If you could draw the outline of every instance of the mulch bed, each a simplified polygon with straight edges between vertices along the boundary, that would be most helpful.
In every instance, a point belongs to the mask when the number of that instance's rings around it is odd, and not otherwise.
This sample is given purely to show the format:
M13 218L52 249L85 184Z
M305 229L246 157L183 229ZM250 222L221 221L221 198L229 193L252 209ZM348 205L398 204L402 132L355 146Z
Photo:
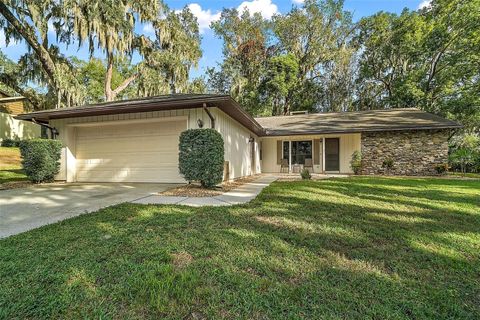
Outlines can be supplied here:
M172 196L195 197L208 197L217 196L237 188L242 185L253 181L258 179L259 175L255 175L237 179L229 182L225 182L220 185L210 189L203 188L199 183L193 183L170 189L159 193L160 194L166 196Z
M25 188L30 186L34 184L33 183L29 181L14 181L10 182L6 182L2 184L0 184L0 190L7 190L12 189Z

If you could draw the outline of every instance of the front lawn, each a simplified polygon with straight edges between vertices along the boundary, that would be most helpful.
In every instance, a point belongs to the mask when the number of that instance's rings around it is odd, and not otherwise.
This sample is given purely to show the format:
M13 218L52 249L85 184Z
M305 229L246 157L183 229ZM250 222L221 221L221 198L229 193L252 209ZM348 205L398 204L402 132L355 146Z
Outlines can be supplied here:
M480 179L480 173L470 173L452 172L447 173L452 176L462 177L471 178Z
M379 319L471 319L480 318L480 180L380 178L359 177L318 181L278 182L265 189L259 197L250 204L232 207L200 208L122 204L9 238L0 241L0 318L81 318L254 319L374 318Z
M0 147L0 185L7 182L28 180L26 176L23 172L21 168L21 160L19 148L7 147Z

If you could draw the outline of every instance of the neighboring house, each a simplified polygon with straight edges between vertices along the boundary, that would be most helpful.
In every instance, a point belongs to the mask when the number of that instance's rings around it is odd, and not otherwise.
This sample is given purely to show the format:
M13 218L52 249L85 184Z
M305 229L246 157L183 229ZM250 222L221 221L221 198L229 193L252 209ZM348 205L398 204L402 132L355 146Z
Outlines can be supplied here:
M40 137L41 133L41 127L31 122L23 121L14 119L14 116L20 114L24 113L24 102L25 98L20 96L12 96L0 89L0 141L6 138L15 139L27 139Z
M258 118L254 119L235 101L228 95L183 95L179 94L141 99L104 103L80 107L41 111L19 115L18 119L41 122L58 132L58 137L64 144L61 172L56 178L70 182L185 182L178 171L178 146L180 133L186 129L214 127L223 137L225 145L225 157L229 168L225 175L231 179L262 172L266 173L297 172L306 164L311 164L314 172L322 173L326 172L351 173L350 163L352 152L362 150L365 174L383 173L382 162L390 158L395 162L391 174L420 175L435 174L434 165L447 162L448 142L452 129L461 128L459 124L416 109L398 109L360 112L311 114Z

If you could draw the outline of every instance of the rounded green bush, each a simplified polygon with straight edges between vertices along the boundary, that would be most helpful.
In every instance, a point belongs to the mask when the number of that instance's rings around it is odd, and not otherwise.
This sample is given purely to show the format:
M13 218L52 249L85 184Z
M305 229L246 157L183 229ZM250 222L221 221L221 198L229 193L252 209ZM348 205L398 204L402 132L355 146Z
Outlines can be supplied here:
M200 181L201 185L205 187L212 187L221 182L223 178L224 158L224 144L222 136L218 132L213 129L190 129L181 133L179 147L179 171L187 181Z
M20 142L20 150L22 158L22 165L25 173L30 180L35 183L46 182L53 181L55 175L59 172L60 166L59 159L60 161L62 145L60 141L47 139L33 139Z

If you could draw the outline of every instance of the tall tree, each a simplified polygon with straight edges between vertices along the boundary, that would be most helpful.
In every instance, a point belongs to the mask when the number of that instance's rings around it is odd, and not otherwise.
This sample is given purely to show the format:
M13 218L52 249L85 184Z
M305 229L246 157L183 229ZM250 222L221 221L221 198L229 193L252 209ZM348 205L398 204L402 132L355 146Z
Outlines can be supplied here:
M220 20L213 24L214 31L224 42L224 58L219 71L209 71L210 83L216 91L229 92L245 106L247 110L256 115L265 114L287 114L293 110L336 110L349 104L352 99L352 74L343 72L351 66L355 51L351 46L353 28L351 22L351 15L343 10L343 1L325 0L307 0L301 8L293 7L291 11L284 15L275 15L271 21L264 20L259 14L251 16L247 11L240 15L236 10L224 10ZM273 80L284 74L285 68L296 60L295 76L297 81L294 86L287 84L280 86ZM272 97L267 97L266 92L273 93ZM279 71L278 66L286 62ZM281 94L281 100L277 94Z
M259 87L259 91L261 94L260 99L265 105L269 106L272 115L285 114L290 110L291 101L290 100L292 91L298 88L298 82L297 74L299 66L296 58L291 54L272 57L268 62L265 75Z
M346 84L346 88L338 96L331 93L332 88L340 89L343 81L350 80L349 74L342 73L349 68L354 52L350 47L354 29L351 20L351 14L343 9L343 1L328 0L324 1L314 0L306 0L301 8L294 7L288 14L274 17L274 32L279 41L279 46L283 52L289 53L296 57L299 66L297 74L300 85L295 90L290 92L292 103L292 108L298 110L308 110L319 109L327 111L336 111L350 101L351 94L348 90L351 84ZM291 110L285 110L286 114Z
M459 120L465 124L468 130L478 130L480 122L480 98L478 94L480 87L480 59L477 51L480 46L480 0L432 0L430 7L417 11L404 10L401 15L379 13L361 20L358 40L361 46L360 72L357 80L358 86L356 106L361 109L366 108L416 107Z
M266 20L258 13L252 14L247 10L239 12L235 9L224 9L219 20L213 23L212 28L217 36L224 41L223 50L224 60L220 66L220 70L216 71L210 70L211 79L209 84L214 85L212 89L218 92L228 92L244 106L246 110L253 114L258 114L263 112L263 106L259 103L258 90L265 67L267 59L272 55L274 48L271 44L271 32L270 23Z
M98 51L104 52L107 63L103 84L105 101L113 100L143 75L146 69L158 71L159 62L155 60L159 55L180 57L175 61L164 58L162 62L164 76L169 72L169 77L184 83L190 66L196 64L200 56L198 29L195 19L187 8L178 14L171 12L160 2L156 0L139 1L127 0L118 2L93 0L81 1L70 0L58 2L52 0L40 2L31 0L21 1L8 0L0 4L0 25L3 29L7 39L24 40L33 51L26 54L25 61L31 61L37 72L38 80L46 80L40 84L50 86L58 96L57 106L66 106L84 103L85 93L70 61L61 54L58 46L49 44L48 31L53 27L58 43L81 46L87 43L91 54ZM122 61L131 59L134 53L138 53L143 60L123 82L114 86L112 80L114 72L114 66ZM135 34L137 22L154 24L156 28L156 39L152 40L144 36ZM162 86L162 81L153 81L149 86ZM168 34L176 34L174 37L163 36ZM177 51L172 54L172 47ZM147 76L153 72L145 72ZM166 29L172 27L175 31Z
M48 21L58 18L62 10L62 2L52 1L38 1L28 0L24 1L6 0L0 3L0 26L3 30L7 44L11 41L25 41L30 51L22 56L18 64L18 68L25 68L21 72L27 74L40 85L46 85L51 87L57 96L57 100L64 105L68 106L80 103L83 99L83 91L73 73L71 65L60 52L59 47L49 43L48 34ZM22 86L16 79L6 79L6 84L17 90ZM63 30L58 35L60 39L68 38L68 32L57 24L57 30Z

